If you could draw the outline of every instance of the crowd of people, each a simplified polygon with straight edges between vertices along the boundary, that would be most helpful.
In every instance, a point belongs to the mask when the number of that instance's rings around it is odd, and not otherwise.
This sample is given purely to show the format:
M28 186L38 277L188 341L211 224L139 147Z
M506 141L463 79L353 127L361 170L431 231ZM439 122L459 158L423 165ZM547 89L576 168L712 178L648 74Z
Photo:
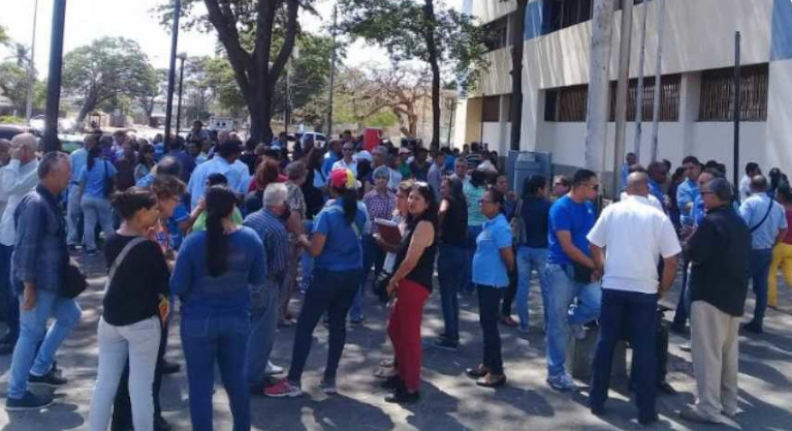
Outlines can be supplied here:
M36 138L25 133L0 144L0 205L0 277L8 332L0 341L0 353L13 354L6 408L12 410L40 409L53 400L27 390L30 383L60 387L68 383L54 359L59 346L80 321L81 310L75 299L82 289L70 253L96 254L101 244L108 271L98 332L98 373L90 414L91 430L169 429L158 407L162 376L179 370L179 365L164 360L173 309L178 309L193 429L212 429L212 400L216 365L228 394L235 430L250 429L250 393L276 398L298 397L316 326L323 322L329 329L327 360L321 386L326 394L336 394L337 371L345 348L347 325L363 325L374 298L389 309L387 332L394 353L374 373L391 392L385 401L402 404L420 401L422 355L421 326L424 307L433 290L436 267L444 327L430 346L453 351L460 347L459 295L476 295L482 342L481 361L464 370L481 387L496 388L507 383L500 337L501 325L524 333L542 332L546 338L547 384L559 391L579 390L566 365L568 340L597 336L589 404L593 414L604 415L616 344L625 340L633 350L631 381L642 425L656 421L656 391L675 392L665 380L658 299L671 289L682 266L682 289L671 329L685 334L690 319L691 347L698 388L698 401L681 415L690 420L719 423L736 413L738 332L750 278L757 299L753 318L742 329L761 334L766 307L777 305L777 269L781 267L789 285L792 280L792 188L778 169L765 178L755 163L747 164L745 180L734 188L726 179L723 164L686 157L670 179L671 162L655 160L644 169L630 153L620 173L625 187L618 202L602 204L598 174L581 168L570 177L531 175L513 191L497 154L474 142L461 149L427 149L417 142L383 143L367 148L348 131L321 147L308 136L295 142L284 133L268 143L241 140L233 133L208 133L197 121L186 138L148 142L123 131L85 136L83 147L68 155L56 151L39 157ZM269 361L278 327L296 326L289 370ZM531 327L529 301L534 273L538 281L544 319Z

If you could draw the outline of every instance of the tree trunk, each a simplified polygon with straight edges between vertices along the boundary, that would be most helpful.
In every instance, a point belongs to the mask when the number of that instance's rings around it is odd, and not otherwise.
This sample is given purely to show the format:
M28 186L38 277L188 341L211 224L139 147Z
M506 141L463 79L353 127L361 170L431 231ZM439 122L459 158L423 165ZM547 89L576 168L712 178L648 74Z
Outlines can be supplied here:
M432 135L430 148L435 151L439 148L440 140L440 123L441 119L440 94L440 90L441 80L438 55L435 40L435 28L436 24L435 19L433 0L425 0L424 13L425 17L425 35L428 51L429 58L428 58L432 73Z
M76 120L76 124L81 125L85 119L91 111L95 109L97 103L95 98L92 96L88 96L85 100L81 108Z
M525 28L525 19L528 0L517 0L517 9L514 29L512 36L512 87L510 107L510 120L511 124L510 139L510 149L514 151L520 151L523 95L522 88L523 41Z
M590 70L587 105L587 135L585 145L585 167L596 172L602 172L606 171L605 158L607 127L609 116L609 71L611 47L611 39L614 9L614 0L595 0L592 24Z

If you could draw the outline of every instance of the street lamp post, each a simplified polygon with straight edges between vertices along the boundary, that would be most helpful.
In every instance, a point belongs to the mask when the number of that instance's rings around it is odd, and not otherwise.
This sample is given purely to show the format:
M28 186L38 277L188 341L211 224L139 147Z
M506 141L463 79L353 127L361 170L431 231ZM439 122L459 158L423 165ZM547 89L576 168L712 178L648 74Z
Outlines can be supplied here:
M44 146L45 152L58 151L58 122L62 75L63 37L65 25L65 20L66 0L54 0L49 68L46 105Z
M178 45L179 19L181 12L181 0L173 0L174 10L174 15L172 29L171 51L170 58L166 107L165 131L164 142L166 151L170 150L171 129L173 100L175 81L176 56Z
M183 88L184 68L184 64L187 57L186 53L180 53L177 57L181 62L180 72L179 89L179 94L177 108L176 131L177 137L180 130L182 104Z
M36 38L37 22L38 0L36 0L34 4L34 9L33 32L32 36L30 58L28 62L28 91L26 105L26 124L29 128L32 115L35 78L35 50Z

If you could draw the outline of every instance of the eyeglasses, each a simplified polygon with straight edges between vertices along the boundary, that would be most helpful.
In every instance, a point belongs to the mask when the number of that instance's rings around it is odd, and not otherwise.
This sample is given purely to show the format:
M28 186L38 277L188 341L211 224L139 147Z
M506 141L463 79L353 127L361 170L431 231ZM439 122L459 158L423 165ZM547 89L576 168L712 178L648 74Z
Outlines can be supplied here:
M351 152L355 150L352 148L343 148L343 151L346 152Z

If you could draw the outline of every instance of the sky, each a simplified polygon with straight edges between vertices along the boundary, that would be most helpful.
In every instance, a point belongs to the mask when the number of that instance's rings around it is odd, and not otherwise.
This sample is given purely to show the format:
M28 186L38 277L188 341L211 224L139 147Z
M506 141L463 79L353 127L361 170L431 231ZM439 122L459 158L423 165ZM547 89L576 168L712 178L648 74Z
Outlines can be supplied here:
M137 41L156 68L167 68L170 51L170 35L159 23L152 9L166 0L67 0L64 42L64 53L87 44L95 39L106 36L122 36ZM36 0L0 0L0 25L4 26L13 40L30 46L32 41L34 14ZM53 4L53 0L38 0L38 22L36 34L35 53L36 67L42 76L47 74ZM179 52L184 52L191 56L213 55L216 44L215 34L181 31L179 39ZM357 41L348 48L345 64L352 66L372 64L387 65L386 52L380 48L367 45L362 41ZM314 33L322 33L332 19L332 11L335 0L317 0L318 17L301 12L301 23L303 28ZM14 52L7 48L0 48L0 61L4 60ZM462 0L448 0L451 5L461 4Z

